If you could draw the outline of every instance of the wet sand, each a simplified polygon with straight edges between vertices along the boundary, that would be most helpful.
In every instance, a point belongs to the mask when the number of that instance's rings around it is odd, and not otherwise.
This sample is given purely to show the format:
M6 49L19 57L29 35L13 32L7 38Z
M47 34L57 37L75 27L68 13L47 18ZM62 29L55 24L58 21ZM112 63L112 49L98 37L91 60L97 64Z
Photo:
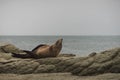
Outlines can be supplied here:
M27 74L23 75L13 74L0 74L0 80L120 80L120 73L118 74L114 73L100 74L102 75L92 76L76 76L72 75L69 73L42 73L38 74Z

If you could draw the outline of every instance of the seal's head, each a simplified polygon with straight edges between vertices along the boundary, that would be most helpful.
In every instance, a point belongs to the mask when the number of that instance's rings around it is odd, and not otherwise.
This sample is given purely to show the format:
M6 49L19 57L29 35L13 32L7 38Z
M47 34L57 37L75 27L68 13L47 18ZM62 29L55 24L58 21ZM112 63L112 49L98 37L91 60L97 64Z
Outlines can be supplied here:
M60 39L56 41L55 44L51 45L50 50L51 52L52 50L53 55L56 56L59 54L62 48L62 43L63 39Z
M55 44L56 47L62 46L62 43L63 39L62 38L58 40L57 40Z

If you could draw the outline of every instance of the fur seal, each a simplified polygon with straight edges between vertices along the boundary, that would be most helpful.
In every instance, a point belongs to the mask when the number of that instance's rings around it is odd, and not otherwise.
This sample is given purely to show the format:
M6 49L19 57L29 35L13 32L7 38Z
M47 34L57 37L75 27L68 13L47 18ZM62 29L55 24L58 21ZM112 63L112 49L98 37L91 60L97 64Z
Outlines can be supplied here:
M39 45L36 47L31 51L24 50L22 51L26 53L27 54L22 54L12 53L13 58L14 57L21 58L38 58L36 59L41 58L52 57L56 57L60 52L62 48L62 43L63 39L60 39L56 41L53 45L49 45L43 44Z

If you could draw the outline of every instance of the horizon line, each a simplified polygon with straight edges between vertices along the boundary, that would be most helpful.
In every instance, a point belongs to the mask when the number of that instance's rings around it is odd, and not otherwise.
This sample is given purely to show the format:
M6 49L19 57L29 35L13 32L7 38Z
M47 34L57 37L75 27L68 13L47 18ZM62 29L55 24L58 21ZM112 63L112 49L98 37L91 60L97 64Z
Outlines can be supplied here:
M120 36L120 35L0 35L1 36Z

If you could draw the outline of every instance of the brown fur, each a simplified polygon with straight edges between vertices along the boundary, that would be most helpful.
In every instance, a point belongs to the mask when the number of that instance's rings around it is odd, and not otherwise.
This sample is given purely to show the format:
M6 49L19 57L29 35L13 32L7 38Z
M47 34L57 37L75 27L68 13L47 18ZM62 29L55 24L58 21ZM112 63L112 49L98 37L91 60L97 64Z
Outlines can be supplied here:
M52 57L56 57L60 52L62 48L62 40L64 39L60 39L56 41L57 42L52 45L45 45L43 44L38 46L31 51L28 51L24 50L24 52L28 53L26 54L19 54L13 53L14 58L15 57L24 58L31 58L29 57L34 58L39 58Z

